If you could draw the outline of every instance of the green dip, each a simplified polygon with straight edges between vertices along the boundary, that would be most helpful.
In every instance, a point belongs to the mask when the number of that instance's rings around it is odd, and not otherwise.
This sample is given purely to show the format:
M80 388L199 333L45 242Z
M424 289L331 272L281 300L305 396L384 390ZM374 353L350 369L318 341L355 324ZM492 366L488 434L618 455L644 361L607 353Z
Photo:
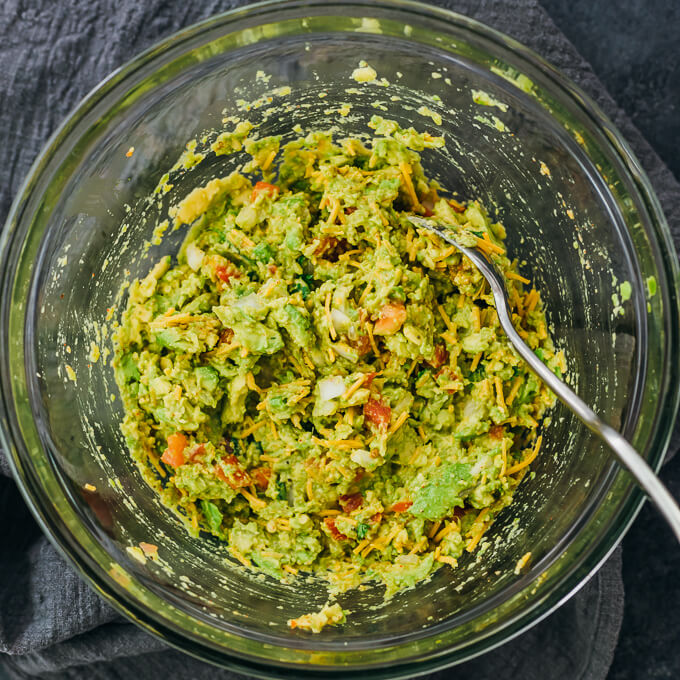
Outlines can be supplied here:
M192 225L177 258L164 257L143 279L134 282L115 342L114 370L127 413L122 426L130 451L165 504L177 511L195 535L205 532L225 541L234 558L279 580L311 572L342 590L374 578L386 584L388 595L425 579L444 563L454 567L464 551L474 552L487 528L505 505L540 448L539 423L554 399L510 347L500 328L489 289L479 272L452 247L406 220L409 213L427 214L452 227L461 241L481 244L505 274L517 328L539 357L556 372L564 371L564 357L554 352L539 294L519 274L503 248L504 230L476 200L459 204L423 174L419 151L444 145L442 140L376 117L370 123L376 134L368 148L359 139L334 140L330 133L315 132L281 147L279 138L252 139L247 123L217 138L214 153L247 152L252 157L243 174L233 173L194 190L170 213L176 225ZM253 186L250 179L256 172L264 178Z

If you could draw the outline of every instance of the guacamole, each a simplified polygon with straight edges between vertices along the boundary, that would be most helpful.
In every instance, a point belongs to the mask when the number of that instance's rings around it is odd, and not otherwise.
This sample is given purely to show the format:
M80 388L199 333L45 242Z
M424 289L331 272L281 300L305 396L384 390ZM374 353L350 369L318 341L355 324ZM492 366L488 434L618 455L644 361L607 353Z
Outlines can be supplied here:
M211 149L216 154L245 152L251 160L240 171L219 177L192 191L169 214L174 226L191 225L178 257L165 257L129 288L129 301L115 338L114 368L126 411L122 427L131 453L165 504L175 510L195 535L210 534L225 542L236 561L281 580L314 573L341 591L372 579L385 583L387 596L422 581L443 565L454 567L464 551L473 552L539 452L541 419L555 399L512 350L500 327L489 287L474 266L447 243L408 222L408 214L428 215L452 228L463 241L478 244L504 273L517 329L541 359L556 372L564 371L564 357L553 348L539 293L519 272L504 248L505 231L477 200L457 201L423 173L420 151L444 145L443 140L374 116L370 144L317 131L283 145L277 137L257 139L245 122L217 138ZM300 628L318 629L318 618L295 620ZM343 616L335 609L326 611L328 622L340 622Z

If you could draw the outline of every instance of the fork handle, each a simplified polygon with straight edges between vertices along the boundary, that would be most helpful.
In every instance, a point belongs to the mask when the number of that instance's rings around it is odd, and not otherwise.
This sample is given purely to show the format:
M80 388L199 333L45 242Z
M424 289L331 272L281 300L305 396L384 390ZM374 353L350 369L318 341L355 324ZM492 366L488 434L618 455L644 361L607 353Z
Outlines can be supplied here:
M508 313L508 305L496 304L500 322L514 347L531 369L578 418L593 432L604 440L617 457L620 463L630 472L664 517L680 543L680 508L674 498L646 461L630 443L616 430L602 421L592 409L564 382L560 379L538 358L521 337L514 327Z

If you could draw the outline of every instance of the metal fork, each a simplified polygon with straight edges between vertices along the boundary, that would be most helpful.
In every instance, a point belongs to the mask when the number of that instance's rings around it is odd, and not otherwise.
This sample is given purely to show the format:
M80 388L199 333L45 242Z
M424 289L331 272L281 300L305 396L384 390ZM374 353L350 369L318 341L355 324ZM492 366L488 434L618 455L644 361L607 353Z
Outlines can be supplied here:
M601 420L591 408L563 381L554 374L534 353L517 332L512 322L503 277L481 249L463 246L455 240L450 229L445 226L417 216L409 216L409 220L416 226L431 231L456 248L474 264L489 284L494 298L497 314L501 325L511 343L530 368L579 419L593 432L606 442L623 466L628 470L654 503L671 527L680 542L680 509L673 497L645 460L619 432Z

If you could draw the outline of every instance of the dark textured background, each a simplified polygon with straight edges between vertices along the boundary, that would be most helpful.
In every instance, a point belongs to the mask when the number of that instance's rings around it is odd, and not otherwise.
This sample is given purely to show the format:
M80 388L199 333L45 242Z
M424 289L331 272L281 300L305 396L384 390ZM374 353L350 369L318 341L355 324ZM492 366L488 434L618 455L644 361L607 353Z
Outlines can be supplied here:
M604 84L675 174L680 177L680 41L680 1L672 0L539 0L561 29L590 63ZM680 554L670 532L647 504L623 543L623 557L626 597L624 624L613 665L607 680L680 679L680 589L678 578L680 571ZM676 459L675 463L666 467L662 476L676 497L680 497L680 461ZM44 128L51 128L67 112L45 111ZM78 60L77 43L67 40L53 46L54 50L70 50L72 58ZM60 73L52 73L47 69L47 82L33 83L37 89L53 87L60 79ZM13 139L12 129L3 131L4 139ZM164 23L162 11L154 20ZM26 169L16 166L17 173L23 174Z
M559 27L589 62L614 99L622 107L673 172L680 179L680 2L676 0L539 0ZM680 676L680 552L675 548L672 533L658 518L649 504L645 504L638 518L623 541L623 570L625 589L624 621L613 665L607 680L677 680ZM680 498L680 466L676 462L663 469L662 478L676 498ZM668 583L677 585L669 590Z

